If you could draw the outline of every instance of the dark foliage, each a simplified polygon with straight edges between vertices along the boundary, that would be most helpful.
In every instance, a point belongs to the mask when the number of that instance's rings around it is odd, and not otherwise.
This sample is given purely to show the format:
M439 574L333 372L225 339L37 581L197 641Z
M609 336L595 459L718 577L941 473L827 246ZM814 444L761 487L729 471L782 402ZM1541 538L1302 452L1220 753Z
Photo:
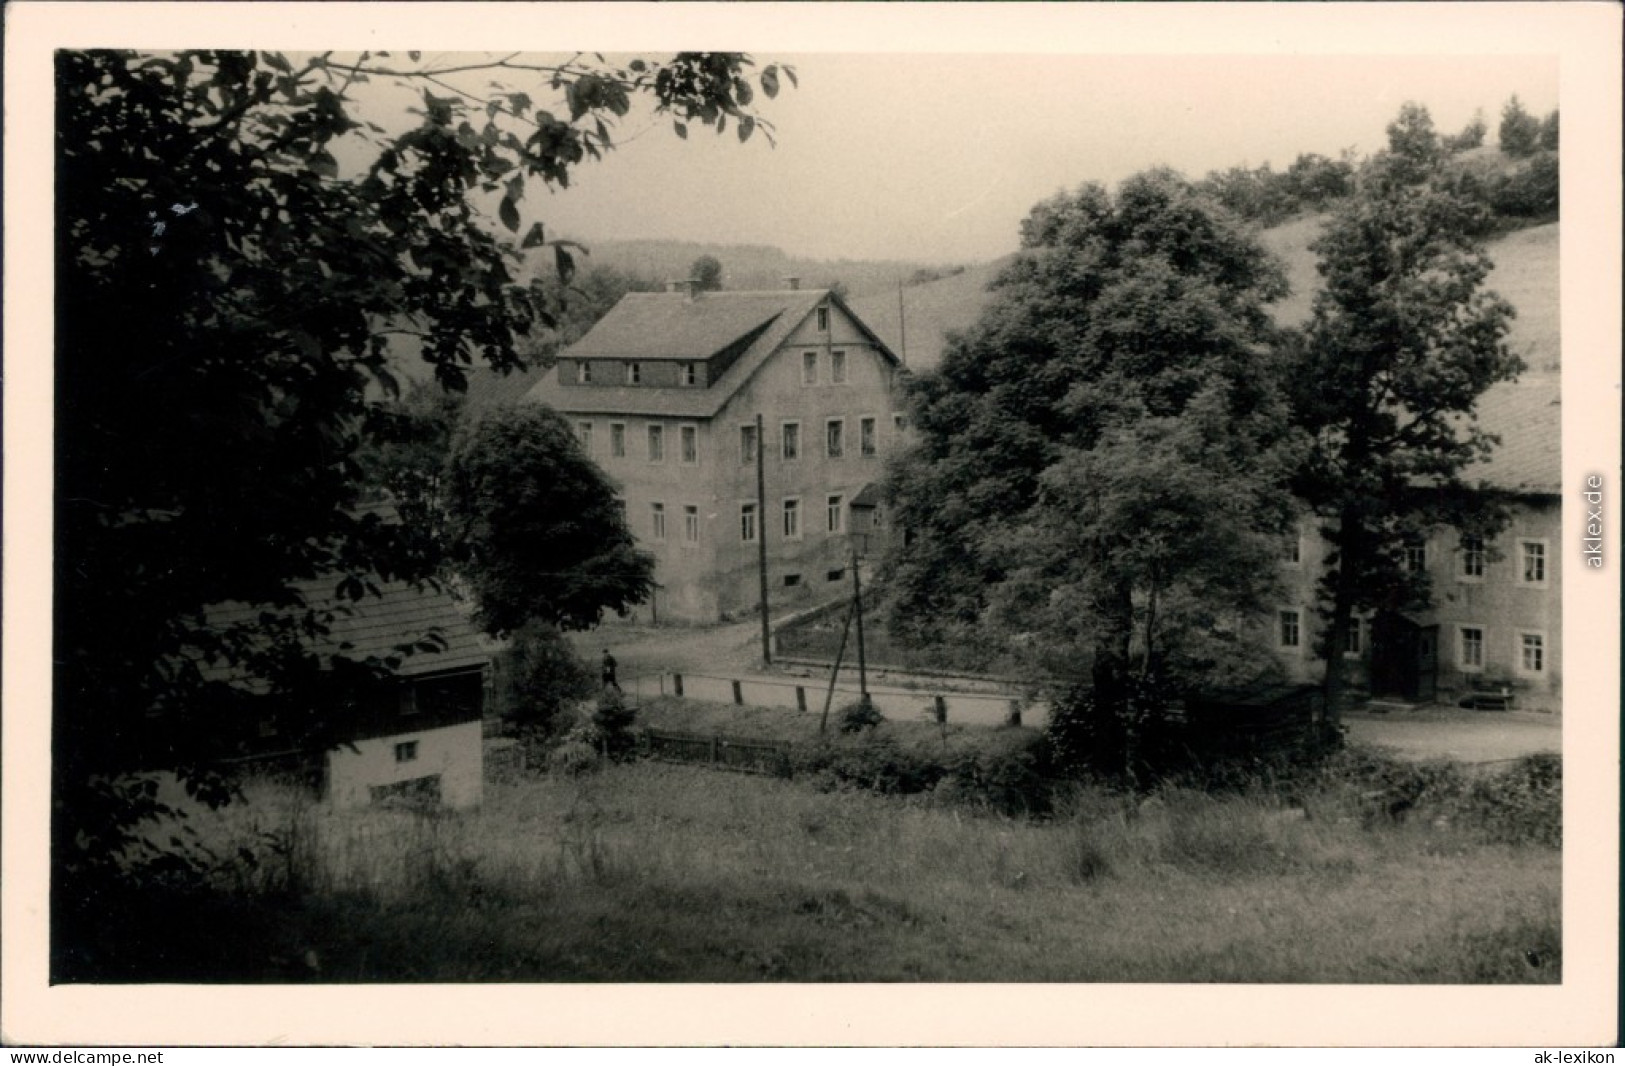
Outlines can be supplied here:
M623 695L617 690L606 688L600 692L592 718L592 722L605 755L612 759L625 759L633 753L638 742L634 729L636 709L627 703Z
M495 87L488 102L435 96L436 68L400 58L210 51L156 54L63 50L56 55L56 377L53 845L59 872L111 861L107 846L151 811L99 783L135 769L174 769L205 800L223 801L231 791L208 767L237 749L261 717L275 716L288 740L318 748L344 737L343 716L386 663L354 663L309 652L329 618L302 603L293 583L331 575L339 601L358 601L381 579L429 579L437 561L428 540L360 505L372 484L361 446L398 428L379 398L398 391L389 369L392 338L411 334L439 384L459 389L469 366L520 367L516 338L551 321L552 309L516 273L518 247L548 249L562 278L575 271L569 242L547 241L537 221L519 239L526 182L565 186L574 167L612 147L612 125L640 95L679 125L735 126L742 140L764 125L751 110L750 60L735 53L691 53L614 68L589 60L542 67L504 60L504 69L544 72L564 99L563 117L534 110L527 94ZM357 111L351 89L379 77L419 89L418 123L394 136ZM275 610L235 628L211 625L205 608L230 602ZM470 197L500 192L499 238ZM787 68L765 67L754 80L771 97ZM253 712L227 679L257 679Z
M1542 135L1542 122L1525 109L1518 97L1514 94L1503 108L1498 134L1500 148L1507 155L1514 158L1528 157L1539 148ZM1555 118L1554 114L1554 137L1555 141Z
M1514 311L1506 301L1482 287L1492 265L1479 240L1488 214L1449 165L1425 109L1408 104L1390 127L1390 150L1373 158L1361 171L1358 191L1332 217L1314 246L1325 285L1317 295L1302 347L1291 356L1287 380L1296 418L1311 440L1295 480L1296 493L1320 518L1331 549L1322 583L1324 649L1342 649L1353 611L1413 611L1431 601L1427 574L1405 565L1405 546L1434 529L1451 525L1467 535L1490 537L1505 520L1503 500L1462 480L1469 464L1488 455L1495 442L1471 421L1478 398L1492 384L1515 377L1523 366L1504 341ZM1327 701L1334 713L1342 694L1342 655L1327 655Z
M526 622L515 631L497 661L497 710L506 726L523 737L548 738L568 725L569 711L596 691L596 680L589 664L582 660L558 628L535 620Z
M623 611L646 597L653 583L653 557L637 549L611 482L582 451L578 439L563 420L548 408L529 405L490 410L461 429L452 448L446 490L449 554L458 571L472 586L478 623L496 636L512 632L533 619L566 629L585 629L597 623L605 610Z

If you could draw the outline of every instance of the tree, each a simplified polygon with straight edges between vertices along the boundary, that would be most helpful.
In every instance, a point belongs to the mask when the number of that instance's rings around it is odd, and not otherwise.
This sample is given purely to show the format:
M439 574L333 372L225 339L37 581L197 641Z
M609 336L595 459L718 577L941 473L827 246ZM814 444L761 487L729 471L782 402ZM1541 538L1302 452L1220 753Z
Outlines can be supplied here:
M1556 152L1559 148L1559 111L1554 108L1541 123L1538 141L1540 149Z
M1502 151L1510 157L1521 158L1529 156L1538 149L1542 123L1525 109L1517 96L1513 95L1504 106L1498 132L1499 143Z
M1484 119L1483 112L1475 109L1474 118L1455 135L1445 139L1445 147L1452 152L1461 152L1481 147L1487 133L1487 124Z
M714 256L707 254L696 257L690 268L690 278L696 292L719 291L723 286L723 266Z
M551 325L537 325L519 344L530 366L550 366L560 351L579 340L629 292L660 292L663 286L658 280L611 266L597 265L579 271L566 283L555 275L542 277L540 286L546 299L558 308Z
M450 456L446 496L449 555L458 572L473 589L476 622L493 635L506 635L535 620L566 629L585 629L597 624L605 610L623 611L646 598L653 585L654 558L637 550L612 484L583 451L567 424L551 410L533 404L493 409L460 430Z
M1491 384L1517 376L1523 365L1503 343L1513 311L1505 301L1481 287L1492 265L1475 234L1484 231L1483 204L1465 194L1442 149L1423 133L1432 126L1421 109L1408 106L1391 129L1390 148L1364 165L1356 194L1334 214L1314 246L1324 280L1301 348L1288 361L1296 419L1313 441L1297 477L1297 493L1319 517L1332 550L1321 586L1327 623L1323 644L1328 704L1335 714L1345 686L1341 650L1355 610L1402 611L1427 603L1426 574L1405 567L1406 543L1444 524L1470 535L1489 535L1503 516L1494 496L1463 483L1467 464L1488 454L1494 442L1472 422L1476 400Z
M613 148L612 127L640 98L685 138L692 123L724 130L730 117L741 140L768 126L752 111L753 82L771 97L789 68L762 67L735 53L691 53L611 67L595 61L542 62L517 55L433 66L381 53L350 57L207 51L166 54L60 51L56 61L56 565L54 754L55 854L65 864L115 855L134 818L153 809L116 781L126 770L174 768L212 800L227 795L208 769L232 739L208 666L260 674L268 697L299 705L298 694L336 683L338 664L299 654L292 629L278 658L250 653L252 631L218 631L205 617L208 605L231 602L300 611L294 583L330 575L341 598L360 598L377 578L428 578L433 567L399 527L358 506L366 480L357 452L387 416L373 398L397 389L388 367L391 337L413 334L438 381L455 390L475 361L501 369L521 364L515 339L554 313L514 271L526 186L567 184L572 168ZM379 78L414 86L421 107L409 129L392 133L358 108L355 88ZM552 111L538 108L527 93L499 87L483 98L457 88L455 79L480 72L541 82L560 98ZM549 248L562 278L574 270L571 244L547 239L538 220L524 230L524 248ZM321 613L307 608L294 628L308 636L324 630ZM495 225L476 206L483 196L495 202Z
M951 343L939 369L910 383L910 399L920 443L897 464L889 482L908 542L888 560L894 632L924 644L962 632L1029 653L1051 672L1079 663L1106 707L1113 707L1132 675L1197 686L1235 669L1237 656L1262 669L1240 628L1211 642L1209 632L1257 599L1282 542L1289 510L1281 484L1286 416L1269 363L1273 331L1264 306L1287 291L1280 268L1237 220L1172 172L1158 170L1127 179L1113 197L1096 184L1037 205L1022 224L1022 251L995 281L989 307L974 328Z

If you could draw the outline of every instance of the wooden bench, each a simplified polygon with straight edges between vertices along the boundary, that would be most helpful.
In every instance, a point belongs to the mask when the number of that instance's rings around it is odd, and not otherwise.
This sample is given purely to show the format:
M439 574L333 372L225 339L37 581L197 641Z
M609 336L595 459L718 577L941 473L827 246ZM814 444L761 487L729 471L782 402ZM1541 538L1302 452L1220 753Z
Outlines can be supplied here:
M1510 683L1477 681L1458 702L1458 706L1478 710L1507 711L1515 709L1517 697Z

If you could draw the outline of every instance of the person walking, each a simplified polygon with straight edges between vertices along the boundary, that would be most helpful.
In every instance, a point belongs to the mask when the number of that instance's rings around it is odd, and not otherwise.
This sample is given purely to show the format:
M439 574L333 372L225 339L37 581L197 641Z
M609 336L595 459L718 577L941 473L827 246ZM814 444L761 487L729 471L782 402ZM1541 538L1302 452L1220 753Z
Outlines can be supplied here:
M614 688L618 694L622 691L618 683L616 674L617 666L617 661L606 647L603 652L601 676L603 686L607 688Z

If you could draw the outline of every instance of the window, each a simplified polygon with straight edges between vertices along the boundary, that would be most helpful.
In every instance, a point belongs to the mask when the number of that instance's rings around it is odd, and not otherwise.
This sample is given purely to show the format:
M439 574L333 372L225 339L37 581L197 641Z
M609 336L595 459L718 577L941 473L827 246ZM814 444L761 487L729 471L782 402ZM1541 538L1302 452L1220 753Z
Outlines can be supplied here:
M1362 646L1362 626L1361 619L1354 617L1350 617L1347 632L1345 636L1344 653L1345 657L1356 658L1360 655Z
M579 421L576 425L576 430L583 452L590 456L592 452L593 438L593 423L589 421Z
M783 536L788 539L799 539L801 535L799 498L788 498L783 501Z
M1522 584L1544 585L1546 581L1546 545L1544 541L1520 541Z
M419 741L413 740L394 744L394 756L397 763L417 761Z
M698 507L694 505L684 505L684 540L689 543L697 543L699 539L700 524Z
M823 332L827 331L829 327L829 308L821 306L816 309L816 327L818 331Z
M860 421L860 454L864 456L873 456L877 453L876 426L876 419L872 417L862 417Z
M781 428L782 456L783 460L791 461L799 459L799 422L784 422Z
M1519 670L1525 674L1541 674L1544 670L1544 635L1539 633L1520 633L1520 651Z
M1481 579L1484 575L1486 560L1486 551L1483 539L1476 537L1462 537L1461 542L1461 570L1459 576L1463 579Z
M591 363L584 360L577 363L576 372L577 382L580 384L590 384L592 381L592 376Z
M1465 670L1481 670L1484 664L1484 630L1480 627L1461 626L1459 630L1458 655L1458 666Z
M826 571L826 580L830 582L837 582L842 580L845 576L845 568Z
M1300 616L1298 610L1283 610L1278 612L1279 646L1285 648L1297 648L1301 646L1301 637Z
M695 364L691 362L681 364L680 377L680 381L683 386L695 386L697 383L697 369Z
M698 450L697 445L697 427L693 425L683 425L679 427L680 441L680 461L685 464L693 464L697 463Z
M1407 572L1416 573L1425 571L1427 563L1426 541L1414 538L1407 541L1404 546L1402 559L1403 567Z
M651 524L652 538L657 541L664 541L666 537L666 514L663 502L651 502Z
M901 413L894 413L892 417L894 428L899 433L906 429L907 423L906 416Z
M756 503L746 503L741 505L740 512L740 523L741 541L746 542L755 542L758 536L757 515Z
M625 379L625 384L630 385L638 385L641 381L641 365L637 362L627 362L624 367Z
M660 463L664 461L664 428L662 424L655 423L649 425L647 431L647 441L648 461L652 463Z
M797 572L783 575L783 585L788 588L793 587L798 587L801 583L801 575Z
M817 351L805 351L803 355L803 365L802 380L804 385L818 385L819 378L818 355Z
M847 382L846 363L846 353L842 350L831 351L831 384L843 384Z
M1284 560L1285 564L1290 567L1299 567L1302 563L1302 538L1301 533L1294 531L1287 541Z
M756 461L758 446L756 426L752 425L740 426L740 461L742 465L753 465Z
M827 531L831 533L841 533L844 529L844 516L843 497L839 495L829 495L826 502L826 517Z
M626 454L626 427L624 423L611 422L610 427L610 446L611 456L615 458L624 458Z
M829 419L826 426L826 455L831 458L838 458L843 455L844 445L844 419Z

